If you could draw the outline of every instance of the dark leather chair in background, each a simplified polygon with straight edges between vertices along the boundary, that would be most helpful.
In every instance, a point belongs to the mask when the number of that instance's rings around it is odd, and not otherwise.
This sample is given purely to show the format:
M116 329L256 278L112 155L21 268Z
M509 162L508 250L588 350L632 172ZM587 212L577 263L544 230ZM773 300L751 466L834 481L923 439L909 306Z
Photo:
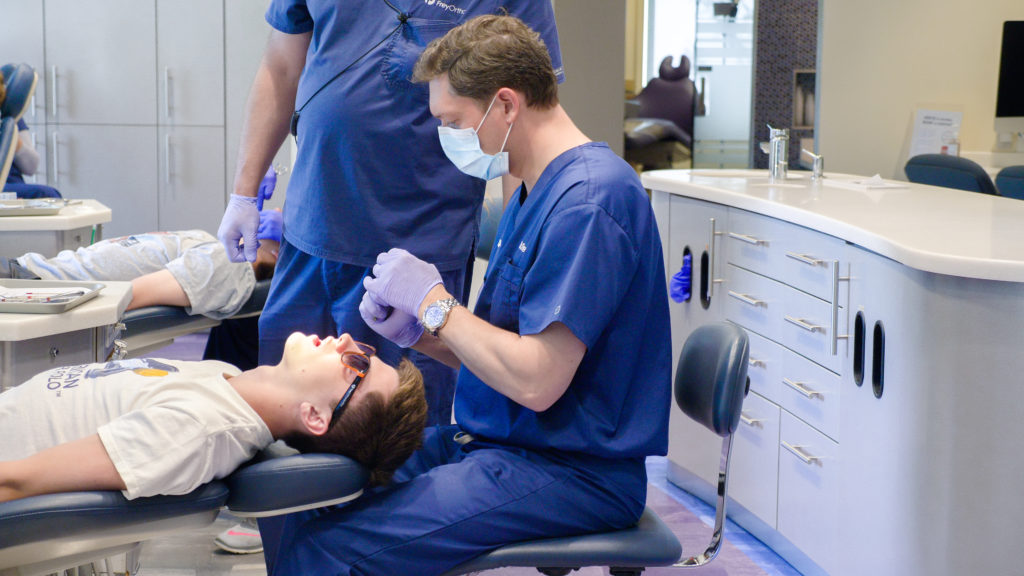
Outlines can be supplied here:
M996 177L995 182L999 195L1024 200L1024 165L1007 167L1000 170Z
M696 87L690 77L690 62L687 56L681 55L679 66L672 66L672 56L665 57L661 63L658 77L651 79L645 88L632 100L627 102L628 113L625 128L625 148L627 160L646 169L669 168L689 159L692 148Z
M928 185L959 189L969 191L997 195L996 187L989 175L980 165L966 158L940 154L924 154L910 158L905 166L905 172L909 181Z

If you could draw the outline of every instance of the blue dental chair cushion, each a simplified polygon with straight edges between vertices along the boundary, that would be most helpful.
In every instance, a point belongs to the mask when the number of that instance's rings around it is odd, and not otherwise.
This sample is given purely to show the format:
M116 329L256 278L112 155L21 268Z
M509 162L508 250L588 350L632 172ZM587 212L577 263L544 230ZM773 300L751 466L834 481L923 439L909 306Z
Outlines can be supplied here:
M6 90L6 98L0 105L0 116L12 118L16 121L22 117L29 107L37 80L36 72L32 67L26 64L6 64L0 68L0 72L3 76Z
M3 117L0 120L0 187L7 181L8 175L14 159L18 131L16 119Z
M995 180L995 184L1000 195L1006 197L1024 200L1024 165L1019 166L1012 166L1001 169L998 173Z
M226 478L230 494L227 505L233 514L248 517L265 517L338 504L358 497L369 480L369 473L362 465L344 456L333 454L301 454L278 441L262 451L248 463Z

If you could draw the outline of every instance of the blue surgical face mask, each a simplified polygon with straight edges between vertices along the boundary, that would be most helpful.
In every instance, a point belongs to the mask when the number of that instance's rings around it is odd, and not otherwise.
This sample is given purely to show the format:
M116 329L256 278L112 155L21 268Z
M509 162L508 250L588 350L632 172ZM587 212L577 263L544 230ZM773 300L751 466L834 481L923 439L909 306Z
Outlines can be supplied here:
M511 123L500 150L497 154L491 155L484 153L481 148L478 132L496 99L496 94L480 122L476 128L470 128L458 129L445 126L439 126L438 131L441 147L448 158L459 170L471 176L487 180L495 178L509 173L509 165L508 152L504 150L512 127Z

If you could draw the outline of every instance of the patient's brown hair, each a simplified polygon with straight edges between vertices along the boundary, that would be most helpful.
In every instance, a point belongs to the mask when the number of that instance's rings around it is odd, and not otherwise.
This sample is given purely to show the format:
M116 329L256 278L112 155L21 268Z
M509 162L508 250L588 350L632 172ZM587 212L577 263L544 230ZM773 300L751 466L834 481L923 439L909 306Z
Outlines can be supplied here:
M413 452L420 448L427 417L427 409L422 374L410 360L404 358L398 367L399 387L386 399L378 392L372 392L355 405L347 407L341 418L331 422L328 431L320 436L298 435L287 438L286 443L302 452L336 453L349 457L370 469L370 485L383 485L389 482L395 470L403 464Z

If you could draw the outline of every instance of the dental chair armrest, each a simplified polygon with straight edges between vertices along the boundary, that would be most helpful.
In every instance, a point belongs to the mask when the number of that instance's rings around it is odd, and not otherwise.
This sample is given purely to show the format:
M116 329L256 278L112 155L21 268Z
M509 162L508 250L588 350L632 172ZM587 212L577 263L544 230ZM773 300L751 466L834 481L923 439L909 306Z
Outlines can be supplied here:
M245 517L266 517L339 504L356 498L361 495L369 479L369 473L362 465L344 456L333 454L302 454L279 442L271 445L226 479L230 494L227 504L228 509L235 515Z

